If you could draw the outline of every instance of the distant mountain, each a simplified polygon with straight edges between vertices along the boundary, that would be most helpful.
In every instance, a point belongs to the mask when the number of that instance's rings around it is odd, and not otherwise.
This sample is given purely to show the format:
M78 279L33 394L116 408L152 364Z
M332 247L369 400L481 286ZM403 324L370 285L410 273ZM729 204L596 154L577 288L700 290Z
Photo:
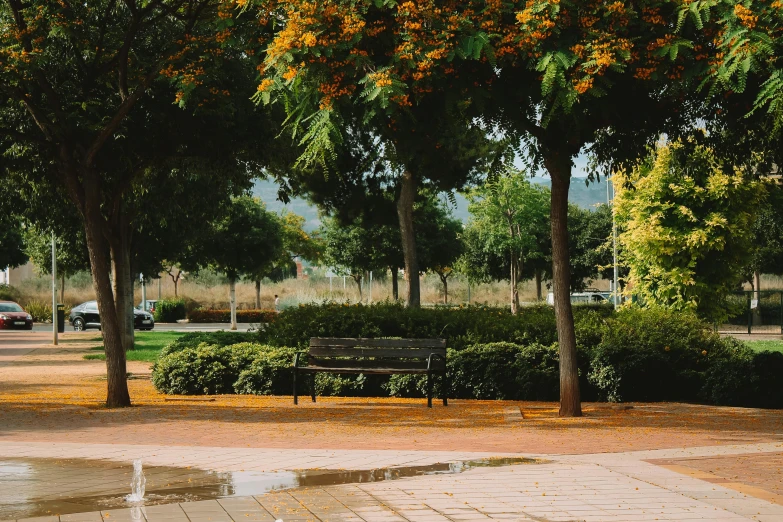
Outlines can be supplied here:
M300 198L293 198L289 204L285 205L277 199L278 186L275 182L267 180L257 180L252 190L253 194L266 204L267 208L275 212L279 212L284 209L302 216L306 219L306 227L308 231L318 228L320 221L317 208L304 199ZM572 177L569 198L569 202L593 211L596 205L607 201L606 186L605 182L585 184L585 178ZM455 217L465 222L469 219L468 203L464 196L456 194L456 207L451 209ZM550 178L535 177L532 181L547 187L552 187Z

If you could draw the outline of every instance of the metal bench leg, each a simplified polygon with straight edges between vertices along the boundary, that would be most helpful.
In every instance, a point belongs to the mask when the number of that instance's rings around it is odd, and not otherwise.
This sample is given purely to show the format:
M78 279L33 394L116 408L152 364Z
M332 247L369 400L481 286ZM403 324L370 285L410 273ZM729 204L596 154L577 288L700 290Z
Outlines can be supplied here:
M428 408L432 408L432 381L431 374L429 371L427 374L427 392Z
M312 402L315 403L316 401L316 396L315 377L315 373L313 373L311 377L311 392Z
M298 371L294 367L293 376L293 393L294 405L298 404L297 383L297 375Z
M448 378L446 373L444 371L442 382L442 398L443 404L444 406L448 406L448 397L447 399L449 388L449 383Z

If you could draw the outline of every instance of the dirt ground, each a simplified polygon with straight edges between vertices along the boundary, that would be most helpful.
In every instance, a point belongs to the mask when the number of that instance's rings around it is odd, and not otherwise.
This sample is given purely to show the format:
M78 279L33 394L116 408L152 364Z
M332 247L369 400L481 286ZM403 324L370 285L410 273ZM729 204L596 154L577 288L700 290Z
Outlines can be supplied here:
M632 409L621 409L608 404L585 404L583 419L558 419L556 404L506 401L450 401L448 408L437 403L430 411L422 399L366 398L322 398L315 404L306 400L294 407L291 397L223 396L199 397L170 397L157 393L149 381L150 363L128 362L129 384L134 407L108 410L103 404L106 387L104 361L85 361L82 356L95 346L94 334L67 333L61 346L44 345L51 338L46 333L0 333L0 440L223 446L245 447L412 449L546 453L588 453L777 441L783 440L783 412L740 408L722 408L670 403L632 404Z

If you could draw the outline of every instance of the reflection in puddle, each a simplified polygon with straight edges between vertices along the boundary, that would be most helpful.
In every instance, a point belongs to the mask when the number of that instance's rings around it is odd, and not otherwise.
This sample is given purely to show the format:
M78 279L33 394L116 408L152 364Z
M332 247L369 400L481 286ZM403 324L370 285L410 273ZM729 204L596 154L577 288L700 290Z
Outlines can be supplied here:
M143 501L130 503L126 500L133 476L133 467L131 463L76 459L65 460L47 459L0 459L0 520L10 520L38 516L73 513L212 499L236 496L258 495L274 490L302 487L374 482L424 475L460 473L474 468L536 463L533 459L517 458L491 458L486 459L415 466L382 468L370 470L310 470L267 472L244 471L232 472L217 472L194 469L157 466L145 466L146 490Z

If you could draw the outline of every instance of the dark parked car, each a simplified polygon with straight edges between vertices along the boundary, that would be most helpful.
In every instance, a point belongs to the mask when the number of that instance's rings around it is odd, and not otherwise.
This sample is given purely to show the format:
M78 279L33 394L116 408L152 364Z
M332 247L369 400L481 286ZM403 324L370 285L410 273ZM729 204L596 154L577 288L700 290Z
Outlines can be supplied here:
M72 308L69 319L75 331L82 331L91 328L101 329L99 314L96 301L89 301ZM152 315L141 310L134 309L134 328L141 330L152 330L154 327L154 320Z
M0 301L0 329L24 329L31 330L33 327L33 317L28 313L17 303L10 301Z

